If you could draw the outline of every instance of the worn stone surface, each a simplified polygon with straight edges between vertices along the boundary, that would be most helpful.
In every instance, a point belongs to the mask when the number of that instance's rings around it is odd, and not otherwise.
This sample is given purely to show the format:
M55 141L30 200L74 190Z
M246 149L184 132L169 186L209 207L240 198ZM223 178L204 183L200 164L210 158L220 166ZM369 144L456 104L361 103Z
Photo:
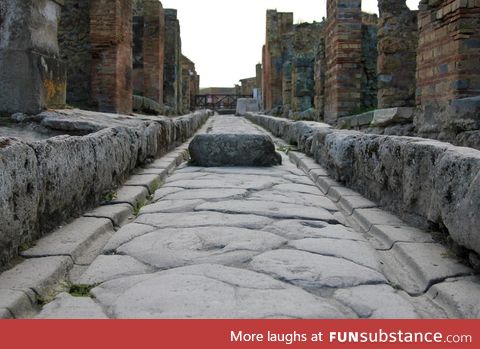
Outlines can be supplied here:
M327 301L265 275L244 270L214 265L205 264L191 267L173 269L139 279L123 280L108 282L93 290L95 297L103 304L108 307L110 313L117 318L341 318L346 316ZM151 294L152 288L158 291Z
M107 317L100 306L92 299L88 297L74 297L66 293L61 293L56 297L54 301L45 306L37 317L43 319L107 319Z

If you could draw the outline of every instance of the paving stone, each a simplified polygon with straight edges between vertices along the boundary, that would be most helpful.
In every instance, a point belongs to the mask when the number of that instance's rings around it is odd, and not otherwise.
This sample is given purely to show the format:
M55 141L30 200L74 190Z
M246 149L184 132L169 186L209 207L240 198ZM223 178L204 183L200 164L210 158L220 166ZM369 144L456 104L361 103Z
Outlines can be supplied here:
M366 241L362 235L341 225L331 225L324 222L316 221L288 220L283 220L274 223L264 228L263 230L271 232L281 236L289 240L298 240L308 238L318 238L341 239L345 239L357 241Z
M325 209L317 207L311 207L292 204L288 204L269 201L241 200L229 200L231 201L212 202L208 202L201 205L196 208L196 211L213 211L225 213L250 214L262 215L272 218L281 218L321 220L331 223L337 223L337 220Z
M244 189L218 189L214 190L208 189L191 189L172 193L164 196L166 200L176 200L195 199L212 200L225 199L240 198L245 196L249 192Z
M139 236L143 235L152 231L156 229L151 226L141 224L131 223L126 225L120 229L112 236L103 249L103 253L109 253L113 252L120 246Z
M251 229L261 229L272 222L272 220L266 217L245 214L239 215L224 214L216 212L194 212L187 215L175 213L155 214L145 214L136 219L136 223L144 224L154 226L158 228L180 228L195 227L210 226L241 227Z
M353 309L361 318L382 319L414 319L419 317L413 306L395 290L391 286L385 285L367 285L338 290L334 294L334 298L343 304Z
M6 271L0 275L0 289L18 290L27 293L31 300L36 298L32 290L38 295L43 296L49 293L54 286L59 282L57 281L64 279L68 271L73 265L72 258L65 256L56 256L54 257L48 257L29 259L22 262L11 269Z
M21 291L16 290L4 289L0 289L0 309L6 309L9 311L3 315L8 315L8 318L12 317L17 318L21 318L33 314L34 310L34 306L31 301L27 294ZM0 318L4 318L0 312Z
M248 197L248 200L258 200L301 205L306 206L311 206L318 207L326 209L330 211L336 211L337 207L331 200L324 196L293 192L289 192L274 190L265 190L258 192L254 193Z
M167 173L171 173L175 169L177 165L176 161L171 159L167 159L164 157L165 158L161 158L146 166L146 169L156 168L157 169L163 169L167 171Z
M283 179L275 178L271 178L263 176L243 176L239 175L226 177L219 175L210 177L212 179L206 179L203 177L196 180L183 180L170 182L165 184L164 187L178 187L186 189L239 189L261 190L271 187Z
M75 261L76 265L90 265L103 250L108 241L110 240L115 232L112 231L100 236L92 242L89 246Z
M352 217L362 231L367 232L371 229L373 225L386 225L402 227L407 225L397 217L385 211L378 208L370 208L368 209L355 209L353 213Z
M350 227L350 225L347 220L343 213L339 212L334 212L333 215L334 217L340 224L345 226Z
M138 204L144 203L149 194L148 190L144 187L140 186L122 186L117 192L117 198L112 201L111 204L123 203L127 203L134 207Z
M156 190L152 201L155 202L165 197L170 194L179 192L184 191L186 190L182 188L170 187L163 187L157 190Z
M381 272L381 267L377 252L366 242L347 240L320 238L306 238L308 239L297 240L289 242L289 246L296 248L296 249L328 256L346 259L355 263L375 270Z
M256 255L269 249L277 248L284 244L286 240L276 235L266 232L246 229L226 227L204 227L202 228L164 229L143 235L120 247L117 251L120 254L131 256L140 261L158 268L165 269L192 264L211 263L230 265L247 261Z
M106 218L112 221L115 226L120 226L126 222L132 215L133 211L132 207L128 204L120 204L116 205L109 205L101 206L83 215L85 217Z
M165 183L169 183L181 180L192 180L204 177L209 174L208 173L202 172L195 172L189 173L191 172L185 173L178 173L176 170L171 176L166 179Z
M452 277L468 275L473 274L473 270L462 264L457 260L449 257L450 254L446 248L439 244L435 243L396 243L391 251L379 251L380 258L384 263L384 270L389 279L411 295L418 295L424 293L431 285Z
M153 193L160 186L162 182L162 178L158 175L152 174L148 174L143 175L136 175L130 176L130 177L124 184L124 185L133 186L142 186L148 189L150 193Z
M314 185L314 184L310 178L304 175L302 176L298 175L288 174L281 177L293 183L298 184L310 185Z
M480 304L478 296L480 293L480 278L460 278L446 281L432 286L427 294L446 309L453 310L452 317L468 319L476 319L480 318Z
M325 169L321 168L313 168L315 169L311 169L308 173L309 177L315 182L317 181L319 177L327 177L329 176Z
M329 199L336 203L339 202L342 197L347 197L345 196L352 197L352 196L361 197L361 195L357 192L348 188L344 187L334 186L329 189L328 194Z
M31 258L34 257L57 256L69 256L75 261L89 246L96 238L113 230L112 222L108 219L102 218L82 217L46 236L37 241L35 246L21 253L22 256Z
M152 267L148 266L129 256L115 255L99 255L78 280L78 284L85 285L96 285L113 279L132 275L136 275L154 272Z
M117 318L263 318L342 318L348 316L325 299L317 297L300 289L276 280L268 276L241 269L209 264L173 269L155 274L146 278L135 277L111 281L103 284L92 291L96 298Z
M148 168L140 168L142 169L137 169L132 172L136 175L157 175L162 182L166 180L168 175L168 171L166 169Z
M387 281L383 275L373 270L343 259L315 254L307 252L294 250L274 250L262 254L253 258L250 264L252 268L256 271L262 272L302 287L315 289L327 287L328 288L342 288L368 284L377 284L386 283Z
M297 184L277 184L279 185L275 185L272 189L279 191L292 192L303 193L315 195L324 196L319 190L316 186L312 185Z
M338 202L338 207L344 211L348 216L352 215L355 209L370 208L375 208L379 206L377 204L361 196L355 195L353 196L342 196Z
M9 310L5 308L0 308L0 319L12 319L13 317L13 316Z
M434 242L433 236L430 234L418 229L406 226L375 225L370 229L369 234L373 238L369 240L376 249L385 250L391 249L396 242L407 242L430 243Z
M189 212L194 210L198 206L205 202L204 200L172 200L162 199L156 203L144 206L140 211L139 215L145 214L158 213L172 213Z
M108 318L99 305L92 299L88 297L74 297L67 293L60 293L55 299L55 300L44 306L41 312L35 317L39 319L108 319Z
M318 177L315 183L316 183L317 186L324 195L328 195L329 192L331 187L337 187L341 184L327 177Z

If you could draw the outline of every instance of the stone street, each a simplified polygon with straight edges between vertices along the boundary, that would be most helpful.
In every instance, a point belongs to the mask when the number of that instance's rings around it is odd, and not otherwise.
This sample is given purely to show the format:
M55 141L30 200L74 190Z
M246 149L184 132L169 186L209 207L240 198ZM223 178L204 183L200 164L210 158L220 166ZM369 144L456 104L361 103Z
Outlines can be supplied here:
M58 290L35 316L41 318L365 318L473 317L479 314L479 304L471 300L480 297L480 287L475 283L470 269L449 256L448 251L441 245L433 241L430 235L409 227L398 219L352 191L341 187L331 187L326 194L320 181L332 182L320 167L304 155L293 151L282 154L283 165L271 167L196 167L183 162L155 192L150 203L137 209L137 216L97 244L97 256L86 263L77 258L69 275L70 293ZM236 130L254 130L265 133L244 119L231 116L215 116L203 130L208 132L230 125ZM363 233L361 227L369 224L369 210L375 210L373 226L386 233L378 234L371 229ZM55 251L43 253L41 239L32 253L42 257L55 255ZM71 284L86 290L83 294L74 294ZM57 240L58 256L66 254L61 252L63 241ZM149 174L133 176L147 181ZM102 207L120 208L120 204Z

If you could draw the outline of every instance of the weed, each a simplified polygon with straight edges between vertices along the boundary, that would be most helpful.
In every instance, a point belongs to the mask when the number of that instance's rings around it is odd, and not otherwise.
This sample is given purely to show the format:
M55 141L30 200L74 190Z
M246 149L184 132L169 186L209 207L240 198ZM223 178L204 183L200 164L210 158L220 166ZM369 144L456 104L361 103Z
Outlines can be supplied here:
M133 212L134 216L138 216L140 212L141 209L145 206L147 202L145 201L140 201L142 202L137 202L133 210Z
M290 145L279 145L277 148L278 151L283 152L288 155L289 152L293 150L293 147Z
M101 201L104 203L108 203L116 199L117 199L117 193L115 191L111 191L102 196Z
M70 284L70 286L68 292L74 297L90 297L91 295L91 290L97 285L84 285L74 284Z

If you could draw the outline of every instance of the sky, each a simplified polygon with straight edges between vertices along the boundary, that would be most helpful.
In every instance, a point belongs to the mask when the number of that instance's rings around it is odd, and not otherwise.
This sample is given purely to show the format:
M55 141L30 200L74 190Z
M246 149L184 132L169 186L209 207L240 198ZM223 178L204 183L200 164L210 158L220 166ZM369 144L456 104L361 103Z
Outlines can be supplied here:
M276 9L281 12L294 12L294 23L320 21L326 14L326 0L161 0L164 8L177 8L181 27L182 47L182 53L195 62L197 71L201 76L201 87L224 87L234 86L241 79L255 76L255 64L261 63L262 49L265 39L266 9ZM362 0L363 11L371 13L378 13L377 0ZM419 0L407 0L408 6L412 9L417 9Z

